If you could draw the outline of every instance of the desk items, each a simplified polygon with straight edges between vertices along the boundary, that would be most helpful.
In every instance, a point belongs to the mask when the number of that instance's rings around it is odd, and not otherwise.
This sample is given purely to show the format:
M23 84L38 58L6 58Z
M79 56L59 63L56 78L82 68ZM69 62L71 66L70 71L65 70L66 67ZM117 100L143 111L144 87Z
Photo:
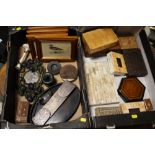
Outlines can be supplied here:
M143 98L145 90L145 86L135 77L129 77L127 78L122 78L120 85L118 89L118 92L122 98L125 102L141 101L143 100Z
M40 109L32 119L33 123L36 125L44 125L48 120L56 111L63 103L74 89L75 89L75 85L67 81L65 81L54 94L48 102L44 105L42 109Z
M110 52L107 54L108 64L109 62L110 73L114 74L115 75L123 75L127 74L127 71L125 61L123 55L119 53L114 52Z
M65 122L69 120L74 114L79 106L80 102L80 91L77 86L74 89L69 96L68 95L66 99L63 103L56 111L48 120L45 124L47 125L53 123ZM42 109L45 104L47 103L52 96L51 93L53 94L61 87L62 83L54 85L47 90L42 94L41 94L39 98L32 106L30 115L30 119L32 120L34 116L38 113L40 109ZM46 100L46 103L41 104L43 100ZM48 101L47 100L48 98ZM32 122L33 124L33 121Z
M118 44L118 38L112 29L108 28L103 28L105 29L98 29L83 33L82 35L82 39L85 47L85 52L86 50L87 54L92 55L98 53L104 53L104 49L105 50L114 46Z
M110 74L108 65L107 61L103 62L97 62L85 63L85 72L87 87L89 103L90 106L106 104L116 103L120 102L118 100L117 90L116 92L116 87L114 79L114 75Z
M140 49L126 49L128 50L123 50L123 53L127 69L128 75L131 76L143 77L143 76L147 75L147 71L142 55Z

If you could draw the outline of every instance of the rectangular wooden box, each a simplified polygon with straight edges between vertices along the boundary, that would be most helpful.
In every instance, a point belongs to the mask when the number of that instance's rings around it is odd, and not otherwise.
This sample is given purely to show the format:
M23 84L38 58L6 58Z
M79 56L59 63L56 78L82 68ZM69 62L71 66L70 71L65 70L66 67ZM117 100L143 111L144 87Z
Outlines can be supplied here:
M113 31L112 29L98 29L88 32L82 34L83 41L85 45L86 52L90 55L97 53L102 52L108 48L112 47L118 44L118 39L116 35Z

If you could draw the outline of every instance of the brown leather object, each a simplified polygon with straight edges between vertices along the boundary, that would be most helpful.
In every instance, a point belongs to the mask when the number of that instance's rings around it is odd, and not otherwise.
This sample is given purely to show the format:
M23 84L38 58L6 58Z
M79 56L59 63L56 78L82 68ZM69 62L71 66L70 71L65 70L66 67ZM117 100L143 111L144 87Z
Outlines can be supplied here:
M105 29L98 29L84 33L83 32L82 37L85 48L86 53L88 53L90 55L94 55L96 53L104 52L104 50L108 50L107 49L112 47L118 44L118 38L115 33L114 33L112 29L107 28Z
M66 65L62 67L60 71L60 75L61 77L64 81L68 80L66 81L73 81L77 79L78 73L77 68L75 66L71 65Z
M124 101L127 102L142 101L143 99L144 94L145 90L145 87L137 78L133 77L129 77L127 78L123 78L121 81L120 85L118 89L118 92Z
M15 119L16 123L27 123L28 114L29 108L29 103L25 101L19 101L21 102L17 102L16 111L16 118Z
M3 97L5 94L5 86L6 72L6 63L5 66L4 64L0 70L0 93Z
M141 53L141 50L139 49L126 49L128 50L123 50L124 57L128 73L129 76L133 76L142 77L146 75L147 75L147 70L144 62L143 57Z

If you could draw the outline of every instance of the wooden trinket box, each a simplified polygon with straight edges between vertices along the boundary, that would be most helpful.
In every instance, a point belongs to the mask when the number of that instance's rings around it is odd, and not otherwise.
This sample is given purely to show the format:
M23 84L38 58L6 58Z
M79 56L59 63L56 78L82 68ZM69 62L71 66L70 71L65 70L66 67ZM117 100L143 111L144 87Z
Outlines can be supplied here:
M143 98L145 90L145 86L136 78L132 77L127 77L129 78L123 78L118 89L118 92L124 101L128 102L139 101L143 100Z
M123 113L130 113L130 110L133 109L138 109L140 113L141 112L145 112L146 110L145 106L144 101L140 101L142 102L132 102L120 104L120 106L122 110Z
M83 42L84 43L86 52L90 55L92 55L96 53L103 52L104 54L104 50L105 50L114 46L118 44L118 38L112 29L95 29L97 30L90 31L82 34Z
M153 107L150 99L144 99L144 101L138 102L132 102L120 104L120 106L122 110L123 113L129 113L130 111L130 109L139 109L139 112L152 111L153 109Z
M119 39L119 45L116 46L111 48L112 49L109 49L113 51L114 49L114 51L121 50L129 49L138 48L137 42L135 36L126 36L122 37L118 37Z
M95 116L102 116L115 115L122 114L122 109L119 107L99 107L95 109Z
M141 51L140 49L126 49L128 50L123 50L123 53L127 69L128 74L129 76L133 76L142 77L147 75L147 70L142 56Z
M127 74L127 71L125 61L123 55L119 53L113 52L111 52L107 54L108 62L110 70L111 73L115 75L123 75Z
M16 111L16 118L15 119L16 123L27 123L29 108L29 103L25 101L19 101L21 102L17 102Z

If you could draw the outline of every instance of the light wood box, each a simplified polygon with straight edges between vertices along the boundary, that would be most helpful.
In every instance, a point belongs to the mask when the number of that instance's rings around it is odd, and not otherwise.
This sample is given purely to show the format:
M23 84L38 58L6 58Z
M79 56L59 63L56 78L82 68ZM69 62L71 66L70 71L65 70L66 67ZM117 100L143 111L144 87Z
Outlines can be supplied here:
M108 29L98 29L84 33L82 34L83 42L84 43L86 52L90 55L97 53L112 47L117 45L118 43L118 38L115 33L114 33L112 29L106 28Z
M140 101L142 102L133 102L120 104L120 106L122 110L123 113L129 113L129 109L137 109L138 108L140 112L145 112L146 110L144 101Z

